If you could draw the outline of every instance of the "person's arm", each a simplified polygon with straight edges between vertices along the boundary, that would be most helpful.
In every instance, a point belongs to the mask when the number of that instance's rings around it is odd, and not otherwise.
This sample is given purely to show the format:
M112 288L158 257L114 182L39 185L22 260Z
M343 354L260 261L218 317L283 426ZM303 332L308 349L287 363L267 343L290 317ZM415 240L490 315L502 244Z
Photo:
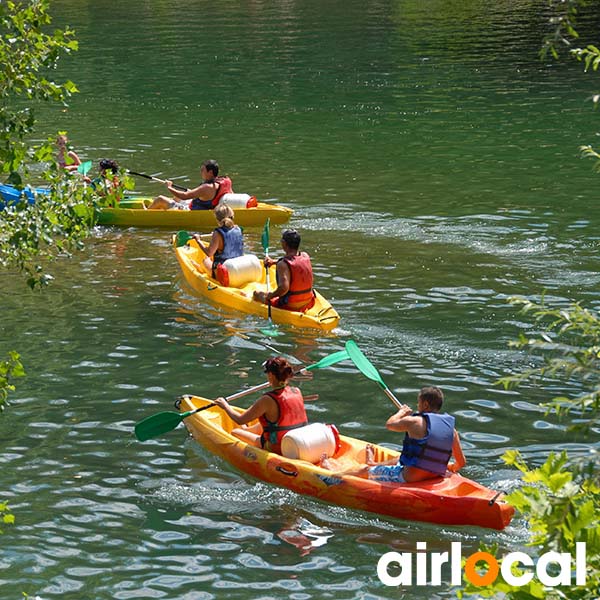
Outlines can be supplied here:
M242 425L256 419L265 414L265 413L269 407L269 403L273 400L268 396L265 395L260 398L250 407L244 412L240 413L231 407L225 398L221 397L214 400L214 403L225 411L228 416L238 425Z
M402 404L397 413L396 413L389 418L386 423L386 428L392 431L401 432L409 432L415 422L422 422L422 417L412 417L413 409L406 404Z
M222 250L223 244L223 238L221 234L217 231L213 231L212 235L211 240L207 248L201 241L200 236L194 234L194 238L202 249L208 258L213 258L215 254L218 250Z
M452 452L452 455L455 461L447 466L448 470L455 473L459 471L463 467L466 465L466 459L463 452L458 433L455 429L454 432Z
M77 171L78 167L82 162L78 155L74 151L70 150L66 155L69 161L65 166L64 169L69 172Z
M277 274L278 287L268 294L267 300L278 297L284 296L289 290L291 279L290 268L284 260L279 260L276 268Z
M182 190L174 188L171 181L167 179L166 183L168 191L177 198L181 200L187 200L197 198L204 200L211 200L215 195L216 191L213 185L211 184L204 183L192 189Z

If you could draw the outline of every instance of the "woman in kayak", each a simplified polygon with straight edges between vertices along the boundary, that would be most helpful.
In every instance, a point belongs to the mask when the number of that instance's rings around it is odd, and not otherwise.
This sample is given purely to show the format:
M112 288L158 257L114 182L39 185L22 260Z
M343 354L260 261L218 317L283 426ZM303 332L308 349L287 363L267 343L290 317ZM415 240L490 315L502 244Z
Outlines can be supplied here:
M241 229L234 222L234 211L227 204L220 204L214 211L218 226L213 232L209 246L205 246L198 235L193 236L196 241L206 256L203 262L204 267L207 271L212 273L213 279L216 275L216 269L218 265L223 263L228 259L243 256L244 252L243 237Z
M258 419L260 423L252 427L237 428L232 431L233 434L255 446L263 448L269 451L281 454L281 440L287 431L305 426L308 422L305 410L303 397L299 389L288 385L289 381L293 375L292 367L284 357L275 357L267 360L264 364L264 370L273 389L262 396L249 408L241 414L234 410L222 396L214 401L237 425L244 425L253 420Z
M377 463L374 459L372 446L368 445L366 449L366 464L355 469L346 470L342 474L360 476L381 482L410 483L446 475L447 470L457 472L465 465L466 461L454 423L454 418L446 413L440 413L443 402L443 391L435 386L422 388L418 394L417 413L404 403L397 412L388 419L386 427L392 431L405 432L402 451L398 460L387 463ZM321 467L335 471L335 463L326 457L322 457ZM454 457L454 462L448 464L451 457Z
M93 179L91 179L86 175L84 179L93 189L98 196L105 196L118 192L120 182L118 174L119 174L119 166L117 162L111 159L101 159L99 162L99 175Z
M78 167L82 162L78 155L73 150L68 148L68 140L66 134L59 134L56 140L57 150L58 148L57 157L58 166L69 172L77 171Z
M167 210L171 209L188 210L210 210L216 207L221 199L225 194L233 192L231 179L226 176L218 176L219 166L216 160L207 160L202 163L200 170L203 183L192 189L184 190L176 189L169 180L166 181L167 189L173 197L159 195L148 208Z

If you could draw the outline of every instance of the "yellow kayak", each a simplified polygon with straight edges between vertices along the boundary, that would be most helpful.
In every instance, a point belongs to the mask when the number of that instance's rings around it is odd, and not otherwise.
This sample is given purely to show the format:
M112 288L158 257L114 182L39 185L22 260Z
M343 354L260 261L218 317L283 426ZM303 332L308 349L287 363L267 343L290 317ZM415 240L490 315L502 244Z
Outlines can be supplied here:
M101 207L97 222L102 225L149 227L167 227L175 229L187 229L198 230L215 228L215 220L213 211L209 210L144 210L144 203L149 205L150 198L123 199L117 208L109 207ZM243 227L262 227L269 217L271 224L282 224L288 221L293 213L292 209L280 205L258 202L257 207L247 208L234 208L235 223Z
M340 475L304 460L287 458L250 445L230 433L237 426L220 408L212 407L187 417L183 422L195 439L209 451L221 457L241 471L258 479L293 490L298 493L313 496L327 502L402 519L450 525L470 525L501 530L509 524L514 514L514 508L502 500L502 494L455 473L420 482L403 484L379 482L350 475ZM342 469L355 467L365 462L365 441L341 435L339 447L333 457ZM210 400L193 396L183 396L179 406L180 413L208 405ZM398 453L385 447L373 445L377 462L398 458Z
M177 258L186 281L196 293L219 305L225 306L243 312L253 314L268 318L268 309L267 305L254 300L253 295L254 291L266 291L266 277L265 268L261 269L262 275L257 281L251 281L239 287L224 287L204 269L202 262L205 255L194 240L188 240L185 245L177 246L177 235L173 239L173 244ZM339 315L328 301L315 290L316 297L314 306L305 312L299 312L272 307L271 312L272 319L275 323L286 324L304 328L314 328L328 331L334 329L338 325ZM270 289L275 289L276 285L274 265L270 269ZM238 214L236 210L236 224Z

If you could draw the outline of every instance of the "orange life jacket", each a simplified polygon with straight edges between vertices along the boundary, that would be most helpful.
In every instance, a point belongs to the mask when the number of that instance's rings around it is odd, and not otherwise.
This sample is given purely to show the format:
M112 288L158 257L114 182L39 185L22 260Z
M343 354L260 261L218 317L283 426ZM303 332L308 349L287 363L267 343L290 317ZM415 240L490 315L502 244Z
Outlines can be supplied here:
M307 310L313 306L315 297L313 289L313 276L312 267L309 255L305 252L301 252L293 257L283 257L282 259L288 266L290 270L290 284L288 292L283 296L279 298L277 307L297 311L303 311Z
M304 406L303 398L299 389L295 387L285 386L286 387L271 391L266 394L275 400L279 409L279 419L275 422L269 421L264 415L258 418L263 428L263 432L261 436L261 446L269 451L281 454L281 439L289 430L298 428L306 425L308 421Z

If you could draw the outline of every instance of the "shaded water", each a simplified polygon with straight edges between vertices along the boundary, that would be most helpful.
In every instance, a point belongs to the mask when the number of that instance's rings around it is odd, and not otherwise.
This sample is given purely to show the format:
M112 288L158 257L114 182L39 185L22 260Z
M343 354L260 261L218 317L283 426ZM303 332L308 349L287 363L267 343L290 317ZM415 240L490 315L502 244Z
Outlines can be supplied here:
M29 293L19 275L2 275L0 349L17 348L29 372L0 421L1 487L18 518L0 539L0 598L15 598L25 592L46 598L322 598L453 597L448 588L388 590L379 583L375 571L378 558L390 549L413 551L416 541L427 541L431 550L446 551L450 541L461 541L466 554L483 539L510 551L524 543L526 526L520 518L502 533L395 521L323 504L245 478L191 442L182 429L140 445L131 434L135 421L168 408L180 393L227 394L261 381L260 363L275 351L311 362L355 339L397 395L411 403L419 387L432 382L444 388L467 454L466 475L496 489L513 489L518 477L499 460L506 448L520 447L529 461L539 463L557 446L586 451L536 404L566 390L563 384L506 392L493 384L498 377L524 368L529 360L506 345L530 325L505 302L514 293L562 304L574 299L598 307L598 215L591 164L577 159L577 146L594 141L594 116L586 101L595 83L575 66L539 62L535 54L546 23L537 6L497 3L331 2L218 4L199 2L78 3L62 0L53 3L56 24L73 23L79 35L81 51L60 66L82 89L66 111L41 110L40 136L65 128L82 159L116 158L124 167L196 183L200 161L216 157L237 189L288 205L314 263L318 289L334 303L343 320L332 334L287 329L284 337L269 339L260 334L261 318L220 311L192 295L182 282L166 230L98 229L83 253L55 265L56 282L44 293ZM378 442L400 443L382 424L394 408L378 388L343 363L302 383L303 391L321 395L309 408L309 418L336 423L344 432ZM161 185L140 180L138 190L147 196L162 191ZM260 252L260 230L245 231L251 248Z

